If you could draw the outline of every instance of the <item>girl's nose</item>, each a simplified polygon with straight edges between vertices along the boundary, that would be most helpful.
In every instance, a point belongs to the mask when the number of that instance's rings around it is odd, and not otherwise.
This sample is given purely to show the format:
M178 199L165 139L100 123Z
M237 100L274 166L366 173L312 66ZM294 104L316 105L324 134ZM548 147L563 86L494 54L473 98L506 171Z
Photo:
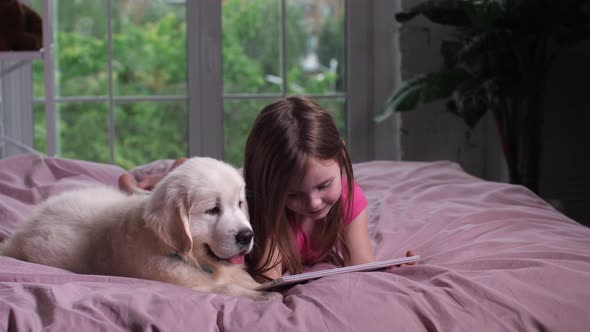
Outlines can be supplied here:
M312 195L309 196L308 203L311 210L314 210L319 208L320 206L321 208L321 201L322 201L320 196L312 194Z

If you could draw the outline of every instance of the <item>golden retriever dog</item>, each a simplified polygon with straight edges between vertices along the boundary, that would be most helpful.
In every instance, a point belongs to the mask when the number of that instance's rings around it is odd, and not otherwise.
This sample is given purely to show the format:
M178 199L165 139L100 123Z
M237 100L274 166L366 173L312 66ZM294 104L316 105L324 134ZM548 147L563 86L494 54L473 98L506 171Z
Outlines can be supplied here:
M36 209L28 220L3 245L0 253L25 261L58 267L78 273L126 276L161 281L189 287L199 291L246 297L256 300L268 300L281 297L279 293L253 291L259 285L244 269L244 257L252 248L254 235L248 219L245 195L245 184L241 174L233 167L216 159L195 157L190 159L166 175L149 195L128 195L114 188L104 186L70 191L49 198Z

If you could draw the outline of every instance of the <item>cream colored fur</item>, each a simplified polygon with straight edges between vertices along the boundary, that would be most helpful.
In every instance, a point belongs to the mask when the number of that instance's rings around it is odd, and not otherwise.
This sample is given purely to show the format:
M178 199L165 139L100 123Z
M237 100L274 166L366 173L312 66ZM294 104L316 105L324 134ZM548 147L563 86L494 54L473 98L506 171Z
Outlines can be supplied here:
M248 220L243 179L235 168L220 161L209 158L191 158L167 175L149 195L128 195L110 187L91 188L68 192L50 198L38 207L17 232L3 245L2 254L26 261L58 267L79 273L127 276L161 281L186 286L200 291L247 297L256 300L265 300L281 296L277 293L253 291L258 285L245 270L243 264L232 264L228 259L235 256L240 257L252 249L253 240L248 238L237 241L236 235L251 232L251 227Z

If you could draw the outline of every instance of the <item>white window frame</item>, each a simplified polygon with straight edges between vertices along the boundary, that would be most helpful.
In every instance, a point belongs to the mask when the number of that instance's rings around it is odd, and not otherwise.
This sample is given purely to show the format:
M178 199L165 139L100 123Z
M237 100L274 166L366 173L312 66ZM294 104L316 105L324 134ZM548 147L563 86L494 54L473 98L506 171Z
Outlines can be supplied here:
M376 159L399 159L398 117L394 116L378 125L373 122L374 115L379 111L395 85L399 80L399 58L397 50L397 28L394 23L393 15L400 5L399 1L381 0L371 0L363 1L347 0L346 4L347 54L347 92L343 94L321 95L323 97L345 97L347 101L347 146L354 162ZM221 42L222 30L221 2L217 0L187 1L188 42L188 71L189 155L205 155L217 158L223 158L223 99L279 97L284 94L285 89L283 80L282 94L272 95L259 94L245 95L223 95ZM285 9L285 0L281 0L282 13ZM282 34L284 37L284 24L282 24ZM284 57L284 43L283 41L282 53Z
M223 159L223 118L222 81L222 34L221 1L217 0L186 1L187 23L187 49L188 85L187 89L188 97L188 138L189 156L207 156L219 159Z
M400 7L400 0L347 0L346 4L347 54L347 88L344 94L333 93L332 97L347 97L347 145L354 162L378 159L400 160L399 138L399 118L395 115L379 125L373 122L374 115L381 110L383 104L399 80L399 51L397 47L397 27L394 21L394 14ZM165 99L178 100L186 98L188 106L187 116L188 156L200 155L222 159L224 142L223 129L223 98L230 99L250 98L242 95L223 96L222 67L222 6L220 0L200 0L198 1L186 1L187 25L187 96L150 97L146 96L140 98L126 97L113 97L111 92L107 97L90 98L109 102L112 114L113 103L118 101L157 100ZM5 127L23 126L24 121L31 124L22 133L29 135L30 139L22 138L23 142L32 142L32 113L28 111L12 117ZM72 101L80 98L58 98L57 101ZM112 146L114 135L111 129L109 135ZM253 98L270 97L267 95L252 95ZM281 0L281 5L284 11L285 0ZM107 4L110 12L111 0Z

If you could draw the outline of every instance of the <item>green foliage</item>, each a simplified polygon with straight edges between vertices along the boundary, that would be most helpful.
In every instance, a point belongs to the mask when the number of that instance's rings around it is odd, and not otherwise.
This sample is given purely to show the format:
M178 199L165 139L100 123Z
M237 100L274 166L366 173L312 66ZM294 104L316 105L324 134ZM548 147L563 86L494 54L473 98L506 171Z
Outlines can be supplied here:
M162 102L158 103L146 102L126 104L118 106L115 114L116 134L115 159L118 164L126 169L158 159L173 159L187 155L188 130L186 116L186 102Z
M244 157L243 154L244 153L245 139L249 133L252 125L259 111L274 100L268 99L259 99L253 100L249 99L247 100L229 100L224 103L224 145L225 149L224 154L224 159L228 162L238 167L242 166Z
M470 73L462 68L459 67L421 75L419 75L402 83L393 96L387 102L389 106L387 110L375 118L378 122L390 116L393 110L400 111L408 111L413 110L422 103L446 97L450 95L458 85L473 77Z
M164 13L158 21L146 23L140 26L133 24L126 25L122 32L113 36L114 64L114 71L116 86L115 95L151 95L184 94L186 83L186 24L172 13Z
M324 26L319 35L319 48L318 53L320 64L329 65L332 60L336 60L337 67L335 80L335 91L345 91L346 89L345 73L346 67L346 41L343 37L343 32L345 29L345 19L344 15L333 15L327 19Z
M280 10L278 1L254 0L250 1L225 1L223 5L223 80L225 93L280 93L280 87L265 80L266 75L280 76L279 58L280 52ZM288 52L294 56L287 59L287 67L292 63L292 59L297 59L303 52L301 29L295 28L296 21L301 19L301 12L295 7L290 7L295 13L287 16L286 28L288 32L287 41L290 35L297 34L296 41L287 45Z
M109 147L109 122L114 125L114 162L126 169L158 159L187 156L187 110L185 101L114 101L114 114L109 117L108 54L106 7L104 2L58 2L56 21L58 30L55 35L57 93L59 97L97 97L100 101L58 103L59 154L64 157L104 162L112 161ZM147 97L167 95L186 95L187 68L186 45L187 37L184 6L170 5L168 1L159 0L147 2L116 2L113 8L113 97ZM280 14L279 1L259 0L244 1L226 0L223 4L223 37L222 44L224 93L280 93L280 86L267 80L266 75L280 76ZM299 63L306 53L304 15L301 6L295 3L288 3L286 19L287 80L303 87L306 93L332 92L337 84L343 85L342 72L304 73ZM248 102L227 100L224 104L225 159L237 165L242 163L243 146L253 119L261 108L273 100L257 99ZM337 30L334 24L344 24L341 16L327 23L321 32L325 50L320 49L322 65L327 68L330 58L330 48L343 48L344 29ZM36 105L35 110L35 149L45 151L45 119L42 105ZM33 62L35 97L42 98L44 94L43 63ZM337 118L344 129L344 115L339 112ZM33 7L41 8L41 0L33 0ZM290 85L287 93L302 93ZM340 67L344 69L344 60L338 58Z

